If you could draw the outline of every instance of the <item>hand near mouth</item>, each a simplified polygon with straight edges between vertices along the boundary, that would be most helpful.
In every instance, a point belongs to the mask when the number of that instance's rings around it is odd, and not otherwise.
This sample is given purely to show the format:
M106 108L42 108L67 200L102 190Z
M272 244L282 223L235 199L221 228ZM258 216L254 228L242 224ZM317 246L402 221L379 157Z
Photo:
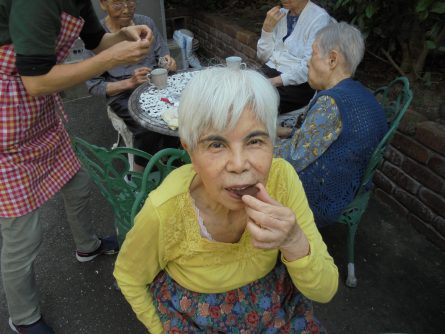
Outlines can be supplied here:
M258 248L265 249L279 249L287 261L293 261L308 255L310 253L310 249L308 240L296 221L295 215L291 209L284 206L270 197L265 188L262 184L258 183L256 186L259 190L255 197L248 195L241 196L245 205L245 209L248 217L247 228L252 237L253 245Z

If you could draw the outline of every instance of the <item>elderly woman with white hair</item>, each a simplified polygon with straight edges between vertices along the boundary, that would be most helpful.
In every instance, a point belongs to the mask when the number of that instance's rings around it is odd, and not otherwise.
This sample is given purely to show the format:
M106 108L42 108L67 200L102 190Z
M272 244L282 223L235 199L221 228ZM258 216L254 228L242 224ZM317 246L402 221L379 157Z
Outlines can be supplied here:
M251 70L233 70L225 68L214 68L201 71L191 80L182 95L179 110L179 132L182 145L189 153L192 163L181 167L172 172L157 189L150 193L123 245L114 272L118 285L139 319L152 334L165 333L274 333L307 331L313 333L324 331L313 315L311 300L326 303L333 297L338 287L338 271L316 226L301 183L292 166L283 159L273 159L273 144L276 131L278 96L270 82L260 74Z
M309 84L318 91L305 111L304 120L300 129L278 128L278 135L283 138L290 137L277 143L274 156L284 158L293 165L302 182L318 227L335 222L345 207L351 202L355 195L373 151L388 129L385 113L370 91L358 82L351 78L363 57L364 51L364 40L358 29L344 22L330 24L318 31L312 47L313 53L308 65Z

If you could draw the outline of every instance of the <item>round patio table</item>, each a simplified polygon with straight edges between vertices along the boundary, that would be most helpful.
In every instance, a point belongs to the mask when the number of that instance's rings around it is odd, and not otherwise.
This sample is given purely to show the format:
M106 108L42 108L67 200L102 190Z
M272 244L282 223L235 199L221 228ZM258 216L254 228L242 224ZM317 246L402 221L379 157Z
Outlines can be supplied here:
M178 136L178 130L170 128L167 123L163 120L162 115L170 109L177 108L179 103L179 99L182 91L188 82L198 70L196 68L191 70L179 72L168 77L167 82L167 88L159 90L148 82L141 85L134 90L129 99L129 111L132 117L143 127L149 130L166 135L173 136Z

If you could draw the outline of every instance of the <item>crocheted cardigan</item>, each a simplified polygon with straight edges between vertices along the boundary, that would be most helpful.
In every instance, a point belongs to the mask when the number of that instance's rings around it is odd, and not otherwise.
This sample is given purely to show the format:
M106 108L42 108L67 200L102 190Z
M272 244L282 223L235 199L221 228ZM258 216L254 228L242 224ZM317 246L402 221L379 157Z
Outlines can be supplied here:
M372 153L387 130L387 121L384 111L370 91L358 82L351 79L345 79L332 88L318 93L309 105L310 109L319 96L326 95L332 97L336 102L340 112L342 123L342 130L338 139L316 160L298 174L302 182L311 208L314 214L316 223L318 227L334 223L346 206L351 202L357 191Z

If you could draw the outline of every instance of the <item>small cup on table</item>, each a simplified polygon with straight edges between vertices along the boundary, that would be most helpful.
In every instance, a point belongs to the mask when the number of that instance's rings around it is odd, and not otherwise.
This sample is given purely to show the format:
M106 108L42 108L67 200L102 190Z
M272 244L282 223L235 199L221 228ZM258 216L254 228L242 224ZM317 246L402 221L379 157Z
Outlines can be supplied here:
M235 70L246 69L247 67L246 63L242 62L242 58L237 56L231 56L226 58L226 64L228 68L235 69Z
M168 72L166 69L162 68L158 68L153 70L148 74L147 73L147 78L151 84L152 84L158 89L165 89L167 86L167 82Z

